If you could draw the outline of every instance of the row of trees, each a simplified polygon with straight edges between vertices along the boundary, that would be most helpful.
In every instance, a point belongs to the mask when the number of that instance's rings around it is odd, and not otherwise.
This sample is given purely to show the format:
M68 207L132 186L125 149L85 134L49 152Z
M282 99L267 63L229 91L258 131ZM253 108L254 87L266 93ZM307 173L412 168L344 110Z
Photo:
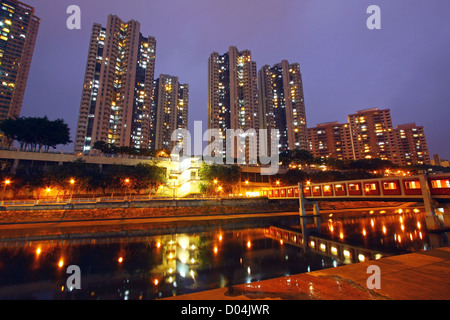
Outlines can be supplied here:
M51 148L55 149L59 145L66 145L72 142L70 138L70 130L67 124L62 119L58 119L51 121L46 117L29 117L9 118L0 122L0 130L11 142L16 141L19 143L21 150L39 151L43 149L47 151Z
M294 150L283 151L280 155L280 162L285 166L293 165L298 166L304 166L309 167L313 165L316 166L324 165L331 169L338 170L351 170L370 171L383 170L397 167L390 161L378 159L343 160L331 158L324 159L320 158L315 158L311 152L307 150L298 149Z
M133 155L137 156L156 157L166 157L170 155L169 151L165 149L157 150L153 150L146 148L137 148L124 146L120 146L102 141L98 141L93 144L93 148L99 151L104 154L115 155Z
M119 193L123 194L134 192L140 194L148 189L151 194L156 194L159 186L166 184L166 169L158 166L149 164L139 164L135 166L117 165L108 165L102 171L98 165L88 164L80 159L73 162L70 162L44 170L40 170L36 168L31 168L19 170L13 175L7 174L7 170L2 171L2 181L10 180L11 182L7 189L11 189L15 197L21 191L27 191L33 194L36 199L40 197L39 192L46 189L57 190L57 196L66 196L72 193L74 194L83 192L95 195L113 195Z

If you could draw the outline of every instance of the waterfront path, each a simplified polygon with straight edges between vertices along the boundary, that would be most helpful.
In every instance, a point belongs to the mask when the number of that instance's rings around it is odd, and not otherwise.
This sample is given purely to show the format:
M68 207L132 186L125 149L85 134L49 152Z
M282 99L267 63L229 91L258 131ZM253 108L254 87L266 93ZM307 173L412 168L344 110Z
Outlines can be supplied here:
M256 282L190 294L167 298L171 300L260 300L264 299L283 300L415 300L450 300L450 247L444 247L431 250L395 256L317 271ZM367 273L367 268L372 265L380 267L380 289L368 289L366 282L373 273Z

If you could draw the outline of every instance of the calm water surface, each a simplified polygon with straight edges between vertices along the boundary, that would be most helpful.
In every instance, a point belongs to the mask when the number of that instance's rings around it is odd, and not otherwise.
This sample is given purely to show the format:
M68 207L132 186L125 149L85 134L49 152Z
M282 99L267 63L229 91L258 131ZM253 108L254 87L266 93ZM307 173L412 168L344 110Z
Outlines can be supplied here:
M225 222L202 232L169 233L162 231L159 235L154 231L148 236L125 236L103 237L80 237L76 240L50 240L43 236L23 241L0 240L0 299L154 299L240 284L338 266L342 263L327 256L277 241L266 236L264 227L244 226ZM429 249L436 246L446 245L444 236L427 233L424 214L419 207L401 210L373 210L348 212L344 214L327 214L322 216L318 234L325 238L391 254L397 254ZM81 271L81 290L69 290L65 282L69 276L66 272L68 265L78 265ZM286 227L296 228L295 223Z

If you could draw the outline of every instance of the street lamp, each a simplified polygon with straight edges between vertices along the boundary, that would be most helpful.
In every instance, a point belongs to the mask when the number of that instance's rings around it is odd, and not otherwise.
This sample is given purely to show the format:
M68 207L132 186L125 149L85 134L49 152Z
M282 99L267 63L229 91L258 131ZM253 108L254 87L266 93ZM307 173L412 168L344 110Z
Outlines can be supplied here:
M6 192L6 188L11 182L11 180L7 179L4 181L4 187L2 199L2 205L4 200L4 199Z
M51 188L49 187L46 188L47 198L49 198L49 195L51 191Z
M71 186L71 190L69 202L73 201L72 200L74 188L74 185L76 181L72 178L71 180L70 178L70 182L69 180Z
M126 198L128 193L129 195L129 189L130 179L126 178L124 181L127 187L127 191Z

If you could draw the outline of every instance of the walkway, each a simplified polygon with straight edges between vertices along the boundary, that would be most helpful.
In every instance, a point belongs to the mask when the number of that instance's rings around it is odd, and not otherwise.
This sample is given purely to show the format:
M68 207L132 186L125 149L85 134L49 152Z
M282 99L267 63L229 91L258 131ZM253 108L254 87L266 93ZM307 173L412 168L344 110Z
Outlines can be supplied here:
M388 299L397 300L450 300L450 246L427 251L395 256L328 269L246 284L168 298L174 300L248 300L253 299L296 300L384 300ZM377 265L380 269L381 275L380 279L381 288L371 290L367 288L366 283L371 274L366 272L369 265Z

